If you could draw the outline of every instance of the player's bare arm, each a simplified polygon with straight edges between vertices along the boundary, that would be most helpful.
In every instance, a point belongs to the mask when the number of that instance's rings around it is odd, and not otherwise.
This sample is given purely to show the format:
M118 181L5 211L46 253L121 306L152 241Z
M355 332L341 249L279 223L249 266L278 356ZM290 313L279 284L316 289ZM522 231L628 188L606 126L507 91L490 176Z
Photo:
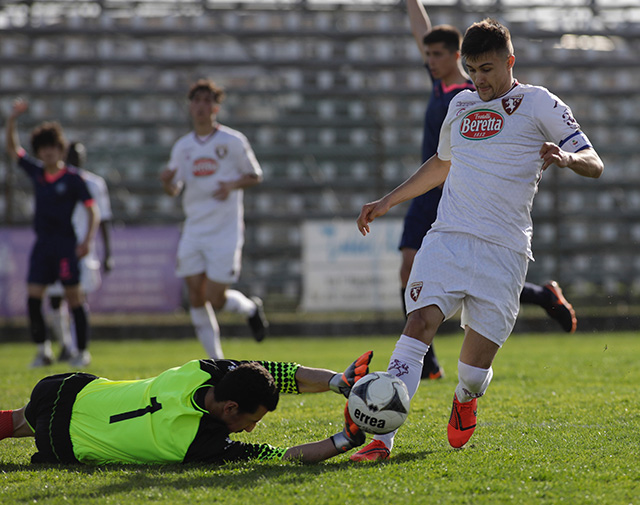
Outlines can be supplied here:
M177 196L181 192L182 186L173 181L176 175L177 169L166 168L162 171L160 175L160 179L163 185L163 189L166 194L173 197Z
M441 160L436 154L428 160L408 179L389 193L379 200L364 205L357 220L357 225L360 232L364 236L370 232L369 223L385 214L393 207L399 204L414 198L444 183L447 177L451 165L450 161Z
M322 461L338 455L340 454L329 437L321 441L304 444L292 447L287 450L283 457L284 460L291 459L296 459L306 463L313 463Z
M82 241L77 244L76 251L77 258L82 258L88 254L90 246L96 234L100 221L100 214L96 204L94 202L93 204L85 207L88 217L89 228L86 235Z
M365 442L366 437L363 431L354 423L349 414L347 406L345 406L344 413L345 423L342 431L324 440L300 445L289 448L284 454L283 459L297 459L306 463L315 463L336 456L361 445Z
M9 156L13 159L17 159L21 147L15 126L16 120L22 114L28 110L28 102L19 98L14 101L13 104L12 111L8 118L5 132L6 136L6 150Z
M421 1L419 0L407 0L407 10L409 18L411 31L424 62L427 63L426 52L426 48L424 44L424 38L432 29L432 25L429 17Z
M359 357L342 373L338 373L327 369L313 368L301 366L297 369L295 376L297 386L300 393L310 393L325 392L330 390L342 394L347 398L353 384L369 372L369 365L373 356L373 351L367 351Z
M574 153L565 151L555 144L551 143L544 143L540 150L540 156L543 161L542 170L546 170L550 165L554 164L561 168L569 168L579 175L592 178L599 178L604 170L604 166L602 161L597 153L594 149L590 148Z
M329 390L329 382L336 372L326 369L312 368L301 366L297 370L295 376L297 386L300 393L314 393L325 392Z
M255 174L247 174L236 180L230 181L220 181L218 188L213 194L213 198L220 200L226 200L231 192L235 190L244 189L254 186L262 182L262 176Z
M100 231L103 242L104 258L102 262L102 267L104 272L108 273L112 270L114 266L114 262L111 251L111 233L110 228L111 224L110 220L105 220L101 218L99 226Z

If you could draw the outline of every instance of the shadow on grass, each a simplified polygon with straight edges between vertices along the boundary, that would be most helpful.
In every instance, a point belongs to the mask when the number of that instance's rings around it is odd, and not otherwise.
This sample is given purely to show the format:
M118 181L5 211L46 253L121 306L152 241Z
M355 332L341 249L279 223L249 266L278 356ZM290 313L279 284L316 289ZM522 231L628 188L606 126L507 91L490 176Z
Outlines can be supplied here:
M82 485L66 490L67 497L84 498L116 495L121 493L142 492L152 489L160 491L167 489L190 492L197 488L214 488L231 491L248 490L263 486L265 481L278 486L296 485L301 482L331 473L360 472L367 472L379 465L392 466L429 459L439 451L428 451L397 453L389 461L357 463L346 461L340 461L315 464L306 464L291 462L247 462L218 465L201 465L197 464L179 465L105 465L101 466L63 465L0 464L0 472L5 474L25 472L51 472L59 476L67 473L71 479L78 477L82 480ZM31 497L25 498L37 500L42 498L42 490L34 490Z

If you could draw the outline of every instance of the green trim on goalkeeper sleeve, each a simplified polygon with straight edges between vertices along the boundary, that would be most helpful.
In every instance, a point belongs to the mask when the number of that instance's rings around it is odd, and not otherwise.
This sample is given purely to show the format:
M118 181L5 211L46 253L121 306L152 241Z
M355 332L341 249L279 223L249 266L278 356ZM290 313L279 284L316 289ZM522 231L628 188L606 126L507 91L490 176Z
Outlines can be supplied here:
M284 456L288 449L276 447L272 446L268 444L259 444L259 451L254 458L261 461L276 460L282 460Z
M258 361L258 363L266 368L268 372L272 375L279 392L289 394L300 394L295 377L296 372L300 366L299 364L291 362Z

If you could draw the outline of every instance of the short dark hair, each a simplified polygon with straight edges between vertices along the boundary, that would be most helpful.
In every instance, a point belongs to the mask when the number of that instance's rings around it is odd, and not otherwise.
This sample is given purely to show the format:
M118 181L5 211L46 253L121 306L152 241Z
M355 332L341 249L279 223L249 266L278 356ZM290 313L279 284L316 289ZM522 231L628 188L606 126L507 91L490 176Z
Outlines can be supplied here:
M34 154L37 154L38 150L43 147L60 147L63 151L66 147L66 142L60 123L53 121L55 122L44 122L32 130L31 135L31 143Z
M68 147L67 152L66 163L79 168L83 167L86 161L86 151L85 147L82 143L78 142L71 142Z
M476 22L467 29L462 43L461 54L464 59L474 59L482 55L489 53L495 53L507 57L513 54L513 47L509 30L503 25L496 20L491 18L487 18L479 22Z
M228 401L233 401L237 403L241 412L248 413L255 413L260 406L264 406L269 411L275 411L279 400L279 393L273 377L262 365L254 362L243 363L236 368L226 373L220 381L214 386L214 397L217 402Z
M462 39L462 34L457 28L451 25L444 24L435 26L432 30L425 35L423 39L423 44L443 43L446 49L453 53L459 51Z
M189 100L192 100L196 93L202 90L207 91L211 93L215 103L219 104L223 102L225 95L224 89L216 84L213 80L207 79L200 79L193 83L188 92L187 96Z

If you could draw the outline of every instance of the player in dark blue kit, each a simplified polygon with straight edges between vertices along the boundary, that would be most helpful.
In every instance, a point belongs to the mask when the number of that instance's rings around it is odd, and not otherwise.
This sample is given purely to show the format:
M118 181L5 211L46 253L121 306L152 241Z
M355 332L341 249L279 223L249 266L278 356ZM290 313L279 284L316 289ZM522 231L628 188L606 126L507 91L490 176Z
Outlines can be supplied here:
M64 287L65 295L75 321L78 350L82 353L87 348L89 329L88 318L79 284L79 259L87 254L90 242L97 230L99 217L90 194L85 183L76 170L66 165L64 161L66 146L61 127L56 123L43 123L33 130L31 136L32 147L36 158L29 156L20 145L15 124L17 118L27 110L28 104L22 100L16 100L6 126L6 151L21 166L32 181L36 203L34 221L36 240L31 252L27 284L28 298L28 312L31 336L39 348L31 367L50 365L54 359L42 311L42 300L47 286L59 279ZM88 214L90 225L86 237L76 237L72 224L72 214L77 202L83 202Z

